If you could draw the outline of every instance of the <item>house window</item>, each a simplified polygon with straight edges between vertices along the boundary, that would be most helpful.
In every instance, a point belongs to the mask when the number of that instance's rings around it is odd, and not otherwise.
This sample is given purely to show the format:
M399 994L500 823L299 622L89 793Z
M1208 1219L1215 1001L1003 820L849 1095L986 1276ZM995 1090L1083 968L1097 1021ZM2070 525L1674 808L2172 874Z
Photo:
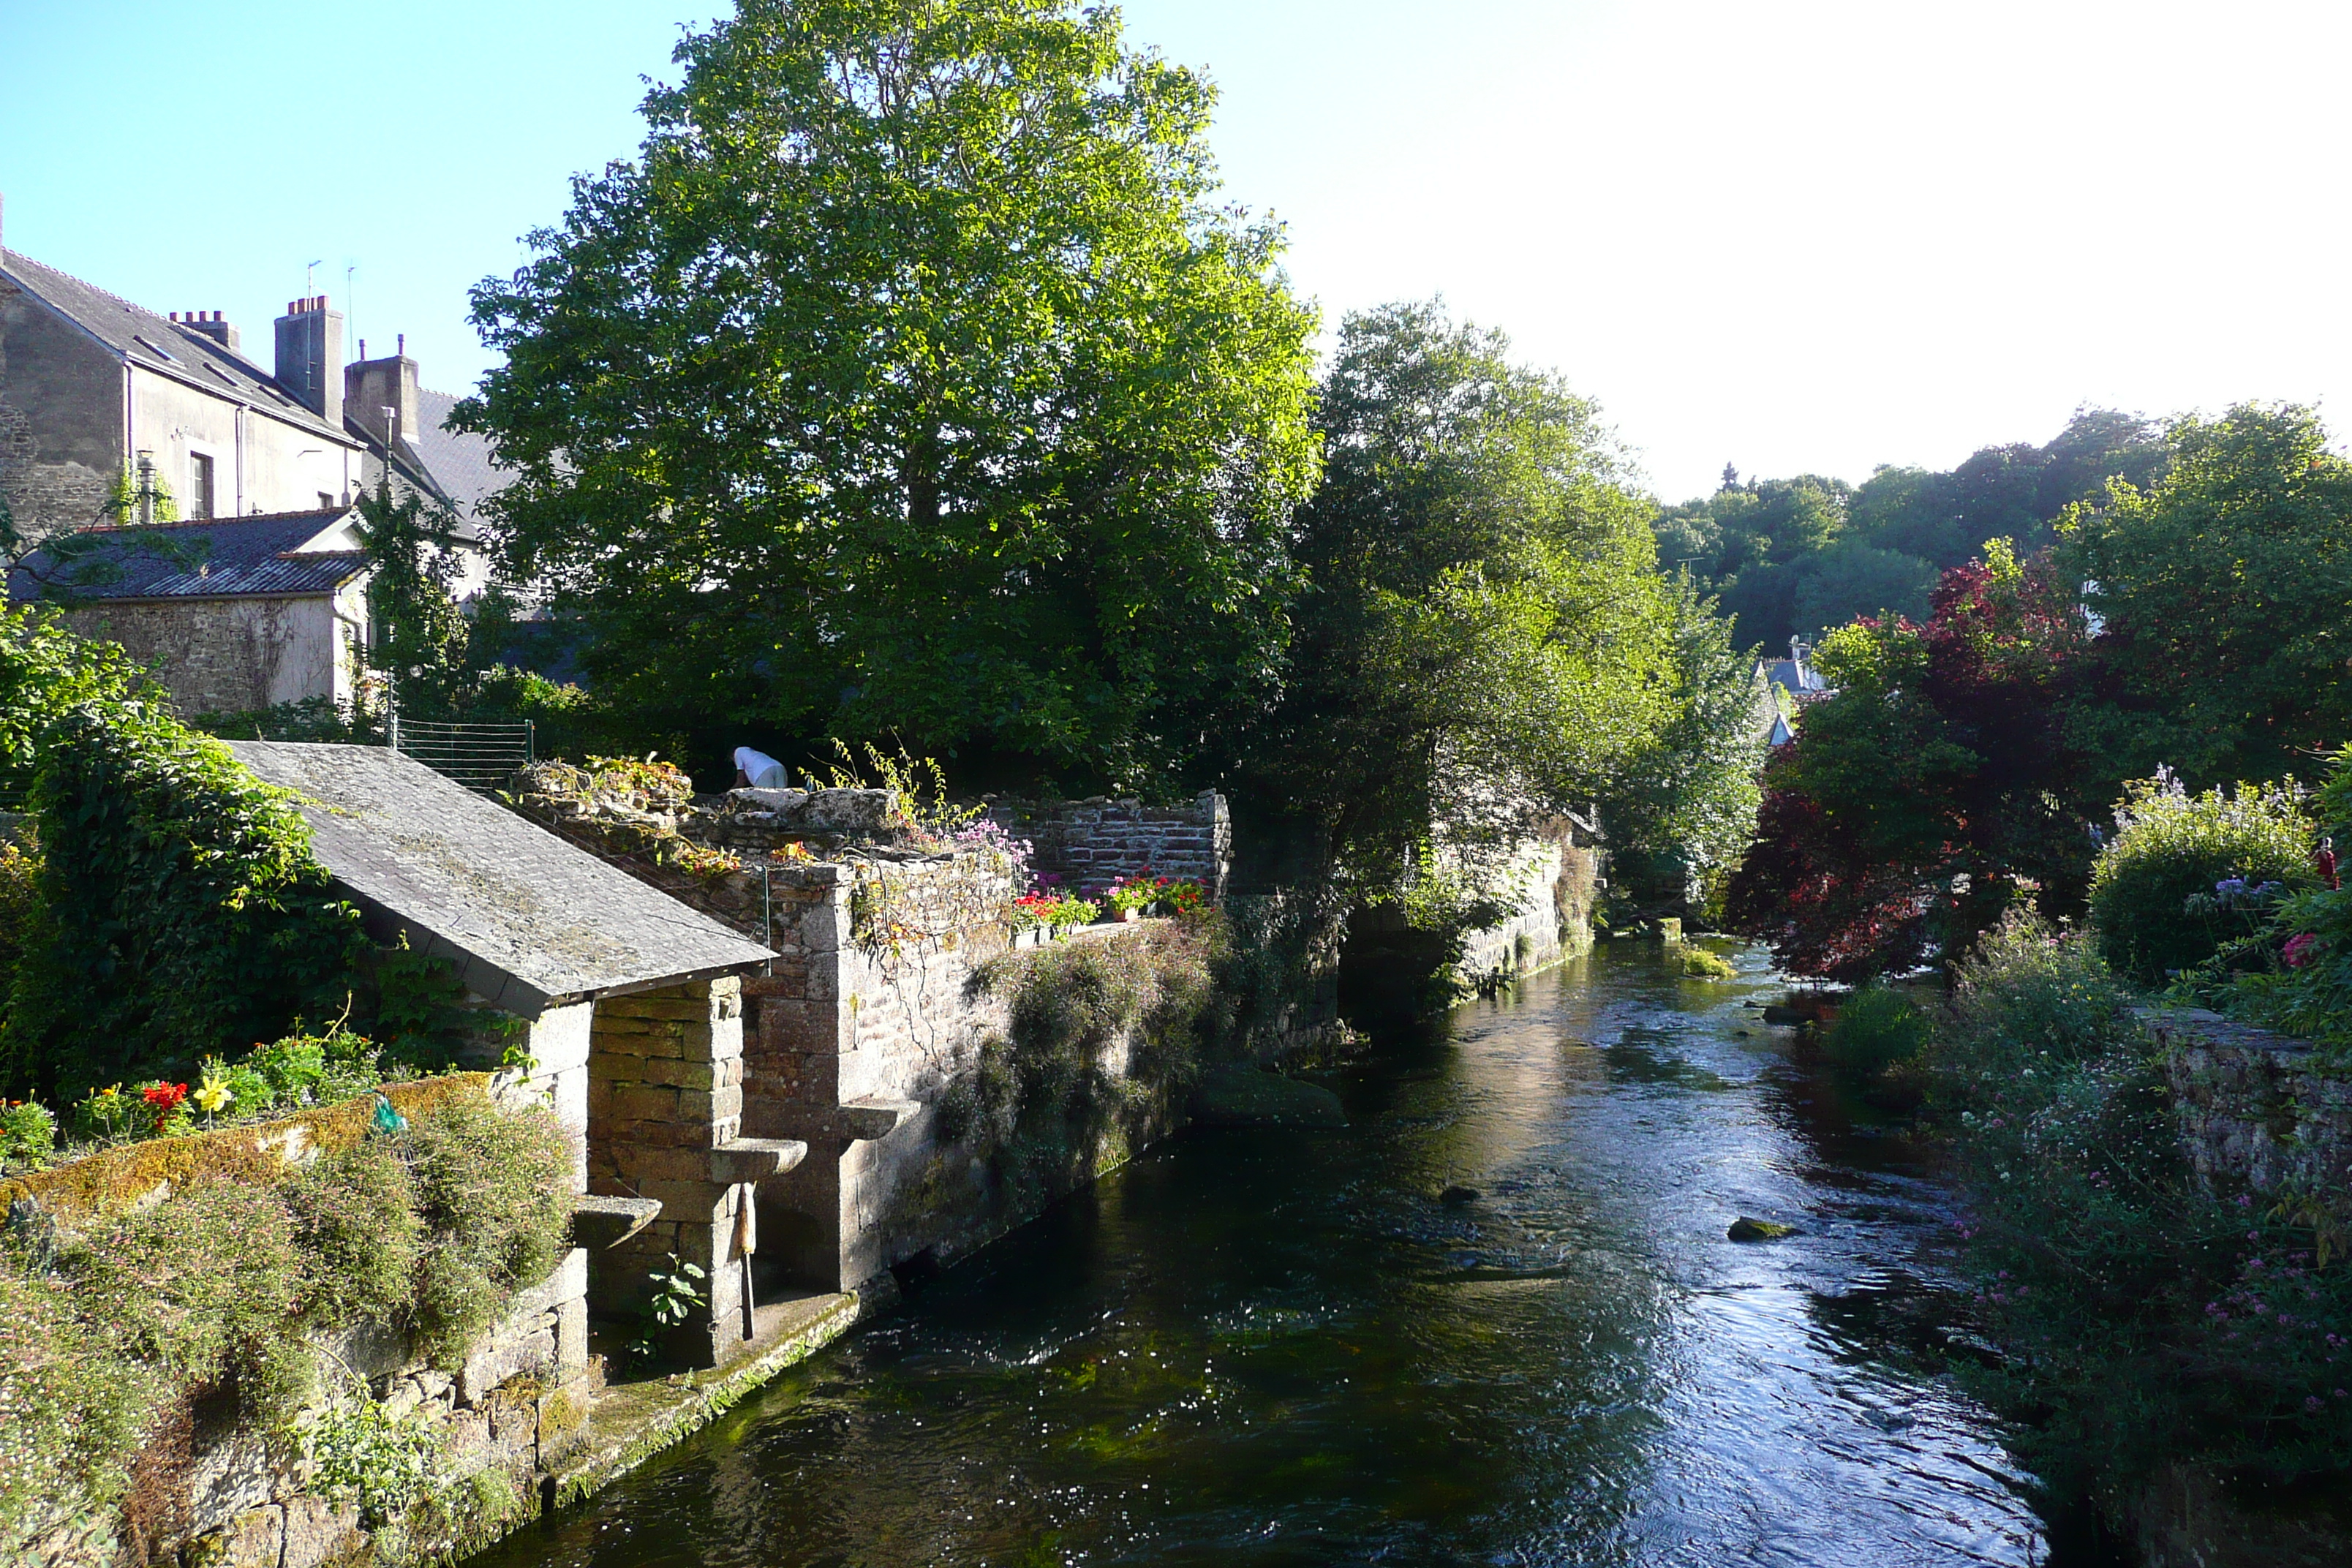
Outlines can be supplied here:
M325 510L332 509L336 503L333 496L328 492L317 492L318 510Z
M212 519L215 515L215 461L211 456L204 454L191 454L190 514L194 519Z

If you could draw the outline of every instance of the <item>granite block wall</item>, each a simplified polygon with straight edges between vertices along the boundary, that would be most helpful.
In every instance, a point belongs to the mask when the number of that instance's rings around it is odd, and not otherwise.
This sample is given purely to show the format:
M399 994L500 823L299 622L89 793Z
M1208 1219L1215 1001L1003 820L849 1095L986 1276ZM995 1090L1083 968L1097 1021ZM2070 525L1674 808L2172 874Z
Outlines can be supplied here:
M1072 801L1044 801L992 796L983 801L990 818L1033 845L1033 869L1082 887L1098 886L1142 872L1198 881L1222 900L1229 881L1233 858L1232 821L1224 796L1206 791L1189 805L1164 807L1100 797Z
M2166 1050L2166 1070L2184 1149L2201 1181L2271 1193L2283 1187L2344 1199L2352 1194L2352 1081L2322 1061L2310 1044L2197 1009L2147 1009L2141 1014L2144 1024Z
M714 1151L739 1136L742 1119L743 1030L740 979L730 975L600 999L594 1005L587 1067L588 1189L593 1194L655 1198L663 1207L653 1223L618 1245L594 1254L591 1294L599 1314L626 1320L642 1312L653 1290L646 1276L672 1254L706 1270L709 1310L693 1328L710 1339L692 1359L708 1362L742 1331L743 1301L737 1234L743 1189L715 1169Z

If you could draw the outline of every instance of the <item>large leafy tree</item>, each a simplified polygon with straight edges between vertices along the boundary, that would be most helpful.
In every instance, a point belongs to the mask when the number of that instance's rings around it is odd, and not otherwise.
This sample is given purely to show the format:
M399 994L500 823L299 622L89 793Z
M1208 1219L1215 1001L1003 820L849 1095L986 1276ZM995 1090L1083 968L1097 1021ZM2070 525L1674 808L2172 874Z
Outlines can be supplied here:
M1466 917L1480 891L1481 852L1500 852L1533 817L1588 804L1609 790L1631 758L1652 748L1677 712L1676 600L1657 571L1646 506L1624 486L1615 447L1594 407L1551 375L1512 364L1502 334L1452 322L1435 303L1389 306L1345 321L1318 408L1327 453L1323 486L1298 515L1297 555L1307 574L1285 699L1253 734L1252 791L1310 825L1341 893L1357 899L1401 896L1429 871L1433 846L1451 854L1457 898L1434 900Z
M1199 76L1123 47L1117 12L1047 0L742 0L736 16L680 44L681 81L650 93L640 156L579 183L565 223L533 237L537 259L475 291L475 319L506 360L457 418L490 437L515 481L495 504L508 574L544 584L589 633L585 660L604 696L681 728L747 721L789 736L898 731L918 746L990 746L1120 785L1172 780L1193 768L1231 715L1264 699L1282 655L1290 576L1284 530L1315 475L1309 311L1286 291L1276 230L1220 205L1204 138L1213 93Z
M2079 742L2072 714L2090 670L2090 633L2070 581L2047 552L2023 563L1999 540L1978 560L1943 574L1927 621L1858 621L1831 635L1819 653L1834 694L1807 702L1798 736L1769 765L1756 843L1730 884L1727 912L1735 927L1771 942L1777 962L1789 972L1847 981L1909 966L1936 952L1956 960L2013 903L2030 900L2052 915L2080 910L2090 866L2090 819L2113 795L2106 773Z
M2116 485L2100 502L2077 508L2062 522L2061 557L2105 626L2098 640L2103 702L2084 720L2119 778L2144 775L2165 763L2200 785L2313 772L2315 754L2352 735L2352 464L2331 452L2316 415L2300 406L2247 406L2211 420L2183 418L2169 428L2172 465L2150 486Z

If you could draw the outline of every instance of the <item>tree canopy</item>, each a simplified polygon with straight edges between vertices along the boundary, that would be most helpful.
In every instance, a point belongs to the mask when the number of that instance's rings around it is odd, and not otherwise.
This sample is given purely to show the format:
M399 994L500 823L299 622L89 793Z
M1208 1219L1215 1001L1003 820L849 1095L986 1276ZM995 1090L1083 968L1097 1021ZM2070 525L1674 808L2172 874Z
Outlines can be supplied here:
M489 437L516 481L493 503L507 574L541 584L587 634L583 657L602 698L685 728L721 721L803 738L897 731L917 746L1017 752L1076 778L1134 787L1183 777L1227 721L1266 699L1286 644L1288 513L1314 482L1309 308L1292 299L1277 266L1279 232L1220 204L1205 137L1213 90L1200 76L1122 46L1117 12L1046 0L744 0L735 16L679 45L680 82L651 92L640 155L579 182L565 222L531 237L538 256L512 278L477 288L474 318L506 360L455 417Z
M2102 497L2111 478L2152 484L2168 460L2168 448L2157 428L2135 416L2085 407L2051 442L1983 447L1949 472L1884 466L1859 487L1818 476L1741 481L1732 467L1716 495L1662 510L1654 522L1662 561L1685 565L1738 623L1738 641L1778 650L1794 635L1811 638L1855 618L1893 615L1923 619L1938 574L1969 561L1987 539L2007 538L2021 557L2050 544L2057 521L2071 505Z
M2169 468L2146 488L2125 483L2065 514L2059 555L2101 619L2102 709L2085 719L2123 776L2142 776L2167 763L2198 785L2314 773L2315 755L2352 736L2352 463L2331 452L2317 416L2304 407L2241 405L2214 419L2183 418L2168 427Z
M1437 304L1416 302L1352 315L1343 323L1318 409L1326 452L1323 485L1298 514L1297 556L1306 576L1283 700L1251 739L1253 786L1315 824L1346 882L1366 897L1392 893L1425 867L1432 836L1460 855L1507 843L1530 816L1584 806L1621 787L1638 761L1679 746L1692 765L1716 755L1710 726L1695 721L1691 671L1725 655L1705 630L1706 611L1659 575L1644 504L1624 483L1621 457L1595 406L1553 375L1513 364L1502 333L1453 322Z

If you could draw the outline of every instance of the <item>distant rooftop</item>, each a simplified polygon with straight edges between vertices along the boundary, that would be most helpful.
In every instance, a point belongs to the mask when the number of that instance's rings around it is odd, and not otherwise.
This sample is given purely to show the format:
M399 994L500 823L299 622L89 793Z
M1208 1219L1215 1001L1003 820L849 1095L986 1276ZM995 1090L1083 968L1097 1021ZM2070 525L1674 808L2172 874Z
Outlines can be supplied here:
M234 741L225 743L256 775L303 795L317 858L365 913L380 940L403 930L414 949L447 958L468 989L509 1011L530 1016L555 1001L633 990L741 968L772 956L768 950L406 756L381 747Z

